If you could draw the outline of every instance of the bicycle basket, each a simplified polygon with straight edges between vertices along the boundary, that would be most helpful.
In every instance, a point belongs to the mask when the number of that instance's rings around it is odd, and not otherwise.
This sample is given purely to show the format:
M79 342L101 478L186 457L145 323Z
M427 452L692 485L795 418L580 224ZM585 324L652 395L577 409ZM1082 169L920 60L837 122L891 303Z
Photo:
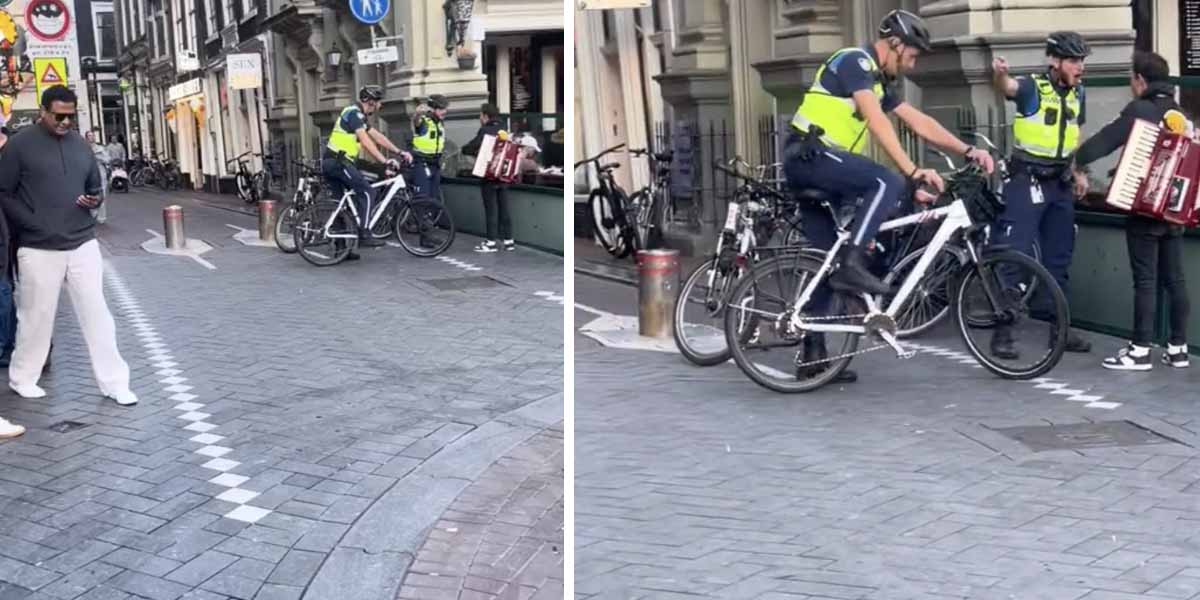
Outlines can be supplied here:
M992 223L1002 212L1005 206L1001 197L991 190L986 178L981 175L956 178L947 188L947 193L962 200L972 223L979 224Z

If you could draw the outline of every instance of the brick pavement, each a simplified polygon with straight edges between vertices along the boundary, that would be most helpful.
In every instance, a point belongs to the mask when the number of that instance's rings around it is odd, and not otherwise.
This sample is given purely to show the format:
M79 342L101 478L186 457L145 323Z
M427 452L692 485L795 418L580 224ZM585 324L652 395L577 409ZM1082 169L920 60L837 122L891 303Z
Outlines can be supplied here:
M136 193L114 197L101 238L108 262L119 278L107 281L122 348L142 403L126 409L99 398L68 301L61 304L51 374L42 381L50 395L42 401L0 397L0 414L31 428L24 437L0 445L0 599L253 599L394 597L405 566L391 577L359 580L364 589L342 586L336 596L316 591L364 519L391 514L423 480L474 473L463 465L490 464L562 418L562 307L546 302L535 291L562 292L562 260L532 251L482 257L470 252L471 238L459 238L449 255L483 268L470 273L444 261L415 259L395 247L365 252L363 260L327 269L312 268L299 257L237 243L226 223L253 228L252 219L173 197L186 208L188 236L209 242L213 272L186 258L149 255L137 248L160 223L164 198ZM441 280L481 274L503 284L478 290L445 292L433 285ZM414 553L436 518L406 515ZM87 426L62 433L47 428L69 420ZM430 501L440 515L456 494ZM240 520L230 513L248 506L260 510Z
M696 598L797 600L803 598L1129 600L1136 598L1200 598L1200 404L1195 401L1200 368L1133 374L1106 373L1097 363L1103 355L1069 356L1049 377L1120 407L1091 407L1033 383L1006 382L938 353L924 353L905 363L879 353L854 361L861 382L806 395L780 396L752 384L731 363L702 370L671 354L607 349L577 334L575 364L576 447L575 588L578 599ZM1128 420L1181 442L1035 452L995 431L1002 427ZM609 309L629 305L634 291L576 278L577 302ZM961 350L961 343L941 331L924 343ZM1121 341L1093 335L1099 351L1115 351ZM577 310L577 327L595 317Z

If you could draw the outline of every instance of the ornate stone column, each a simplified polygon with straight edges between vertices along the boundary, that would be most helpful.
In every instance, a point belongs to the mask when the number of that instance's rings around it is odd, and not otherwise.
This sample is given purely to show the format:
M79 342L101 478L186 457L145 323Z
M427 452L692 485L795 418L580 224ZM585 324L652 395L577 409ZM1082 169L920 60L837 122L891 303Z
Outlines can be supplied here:
M723 0L672 0L676 20L677 42L666 72L657 78L661 86L664 100L674 108L676 120L694 121L702 124L713 121L728 120L731 112L730 99L731 94L728 55L729 49L726 35Z
M852 21L845 2L841 0L772 0L774 16L772 21L775 49L773 57L756 62L752 65L760 75L763 87L778 100L777 110L784 115L795 109L803 92L811 82L818 67L834 51L852 44L854 38Z
M736 154L746 159L752 164L759 164L762 160L758 135L760 118L771 113L771 98L762 87L761 75L751 67L754 61L769 58L771 44L770 35L770 6L758 0L727 0L729 20L733 120Z

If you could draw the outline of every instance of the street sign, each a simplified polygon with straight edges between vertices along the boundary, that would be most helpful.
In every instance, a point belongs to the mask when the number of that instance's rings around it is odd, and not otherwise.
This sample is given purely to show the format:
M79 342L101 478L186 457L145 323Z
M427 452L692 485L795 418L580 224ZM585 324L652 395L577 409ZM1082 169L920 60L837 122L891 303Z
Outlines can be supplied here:
M228 84L230 89L254 89L262 86L262 66L261 55L257 53L227 54Z
M200 70L200 62L196 55L193 51L185 50L181 50L177 56L177 71L182 73Z
M200 94L202 91L202 79L198 78L171 86L168 90L168 100L171 102L176 102L188 97Z
M396 46L383 46L385 47L371 48L358 50L357 55L359 65L370 65L399 61L399 54Z
M54 57L52 58L33 58L37 98L39 102L45 89L59 85L68 86L66 61L66 57Z
M356 19L365 24L372 25L378 23L386 16L390 9L390 0L348 0L350 5L351 12Z
M44 41L59 41L66 37L70 30L71 22L70 11L63 0L32 0L26 7L25 16L26 28L37 38Z

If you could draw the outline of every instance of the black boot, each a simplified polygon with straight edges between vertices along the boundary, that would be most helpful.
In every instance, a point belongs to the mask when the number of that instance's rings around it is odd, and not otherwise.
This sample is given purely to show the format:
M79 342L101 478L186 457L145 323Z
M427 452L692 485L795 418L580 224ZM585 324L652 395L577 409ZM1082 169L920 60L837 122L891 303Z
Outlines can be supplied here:
M805 363L826 359L828 355L823 336L819 334L803 340L803 349L800 362ZM797 379L810 379L818 376L827 369L827 365L822 363L797 367ZM831 382L836 383L852 383L857 381L858 377L856 372L847 368L842 370Z
M891 288L869 271L863 249L855 246L848 246L837 270L829 279L830 286L841 291L864 292L875 295L887 294Z
M1020 355L1014 347L1014 340L1010 325L996 325L991 341L990 348L992 355L1002 359L1011 360L1018 359Z
M1064 351L1075 353L1089 353L1091 349L1091 343L1085 340L1072 330L1068 330L1066 346ZM1057 337L1057 329L1052 327L1051 331L1049 344L1052 347Z

